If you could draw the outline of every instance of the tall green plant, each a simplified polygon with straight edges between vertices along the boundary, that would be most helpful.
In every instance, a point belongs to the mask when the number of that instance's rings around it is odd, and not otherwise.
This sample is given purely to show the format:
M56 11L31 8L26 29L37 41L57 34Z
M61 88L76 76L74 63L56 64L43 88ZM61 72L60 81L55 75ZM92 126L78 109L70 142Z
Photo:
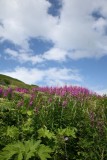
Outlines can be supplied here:
M35 158L38 158L42 160L47 160L47 158L51 158L50 153L52 153L52 149L47 146L46 147L43 143L42 145L40 140L36 141L35 141L32 139L27 141L21 142L20 141L13 143L15 144L9 144L5 147L3 149L0 153L0 159L3 160L8 160L12 159L15 160L13 159L18 160L28 160L32 158L32 160L35 160Z

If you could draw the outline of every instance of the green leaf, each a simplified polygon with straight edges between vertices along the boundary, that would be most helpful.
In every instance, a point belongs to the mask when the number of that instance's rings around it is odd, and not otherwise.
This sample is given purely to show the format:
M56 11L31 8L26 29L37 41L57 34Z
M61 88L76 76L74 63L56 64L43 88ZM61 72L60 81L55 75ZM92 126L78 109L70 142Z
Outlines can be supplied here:
M33 157L37 158L38 157L42 160L47 160L45 159L50 158L50 154L52 151L50 147L49 149L49 147L42 144L41 145L41 141L40 140L36 141L35 141L32 139L24 142L21 142L19 141L13 144L9 144L5 147L3 149L0 153L0 160L9 160L14 156L15 159L18 160L24 160L22 159L28 160Z
M30 117L33 113L31 110L28 110L27 113Z
M40 145L41 141L39 140L37 141L29 140L25 142L25 150L27 154L26 155L26 160L30 159L31 157L35 156L36 152L37 152L38 148Z
M39 149L37 155L38 153L39 158L42 160L47 160L47 158L51 158L50 153L52 153L52 149L49 147L44 145L40 145Z
M17 152L14 148L14 146L13 146L10 144L8 145L4 148L2 152L0 152L0 160L9 160L13 155L17 153Z
M31 140L25 141L25 151L28 152L31 150L34 152L36 148L38 148L41 142L41 140L35 141L33 139Z
M18 160L22 160L23 158L23 157L22 153L19 153L17 159Z
M12 137L10 138L13 138L19 135L19 131L17 127L13 126L9 126L7 127L6 136Z
M49 130L46 129L48 128L42 128L38 130L38 132L39 138L44 137L44 138L47 137L49 139L53 139L51 138L55 139L55 134L54 133L49 131Z
M58 135L63 136L70 136L74 138L76 138L75 132L76 134L77 130L76 128L68 128L68 127L64 129L60 129L59 127L58 131Z

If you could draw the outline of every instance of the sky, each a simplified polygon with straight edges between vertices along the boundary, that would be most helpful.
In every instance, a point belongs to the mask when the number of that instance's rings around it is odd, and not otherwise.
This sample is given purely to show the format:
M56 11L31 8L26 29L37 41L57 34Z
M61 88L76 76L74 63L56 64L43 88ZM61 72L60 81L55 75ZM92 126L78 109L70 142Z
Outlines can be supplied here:
M18 79L23 81L29 84L35 84L41 86L56 86L73 85L85 87L100 94L104 94L107 93L107 74L106 70L107 62L107 0L40 0L10 0L0 0L0 74L4 74Z

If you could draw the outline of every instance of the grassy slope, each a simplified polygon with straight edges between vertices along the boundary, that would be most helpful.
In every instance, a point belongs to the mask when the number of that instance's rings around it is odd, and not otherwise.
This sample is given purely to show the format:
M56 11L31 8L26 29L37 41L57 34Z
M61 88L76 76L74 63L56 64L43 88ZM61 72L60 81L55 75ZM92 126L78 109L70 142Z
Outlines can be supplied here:
M0 74L0 85L14 86L16 86L22 88L27 88L38 87L35 85L29 85L17 79L4 75Z

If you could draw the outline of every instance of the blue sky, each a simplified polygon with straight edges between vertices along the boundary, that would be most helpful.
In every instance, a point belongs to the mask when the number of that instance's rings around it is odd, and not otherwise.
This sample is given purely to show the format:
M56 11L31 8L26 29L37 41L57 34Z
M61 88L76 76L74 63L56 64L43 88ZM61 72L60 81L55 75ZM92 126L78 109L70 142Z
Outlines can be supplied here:
M106 70L107 62L107 1L103 0L60 0L22 0L24 1L16 0L11 0L11 4L9 0L0 0L0 73L14 77L19 79L27 83L32 84L36 84L40 86L55 86L72 85L76 85L86 87L101 94L107 93L107 74Z

